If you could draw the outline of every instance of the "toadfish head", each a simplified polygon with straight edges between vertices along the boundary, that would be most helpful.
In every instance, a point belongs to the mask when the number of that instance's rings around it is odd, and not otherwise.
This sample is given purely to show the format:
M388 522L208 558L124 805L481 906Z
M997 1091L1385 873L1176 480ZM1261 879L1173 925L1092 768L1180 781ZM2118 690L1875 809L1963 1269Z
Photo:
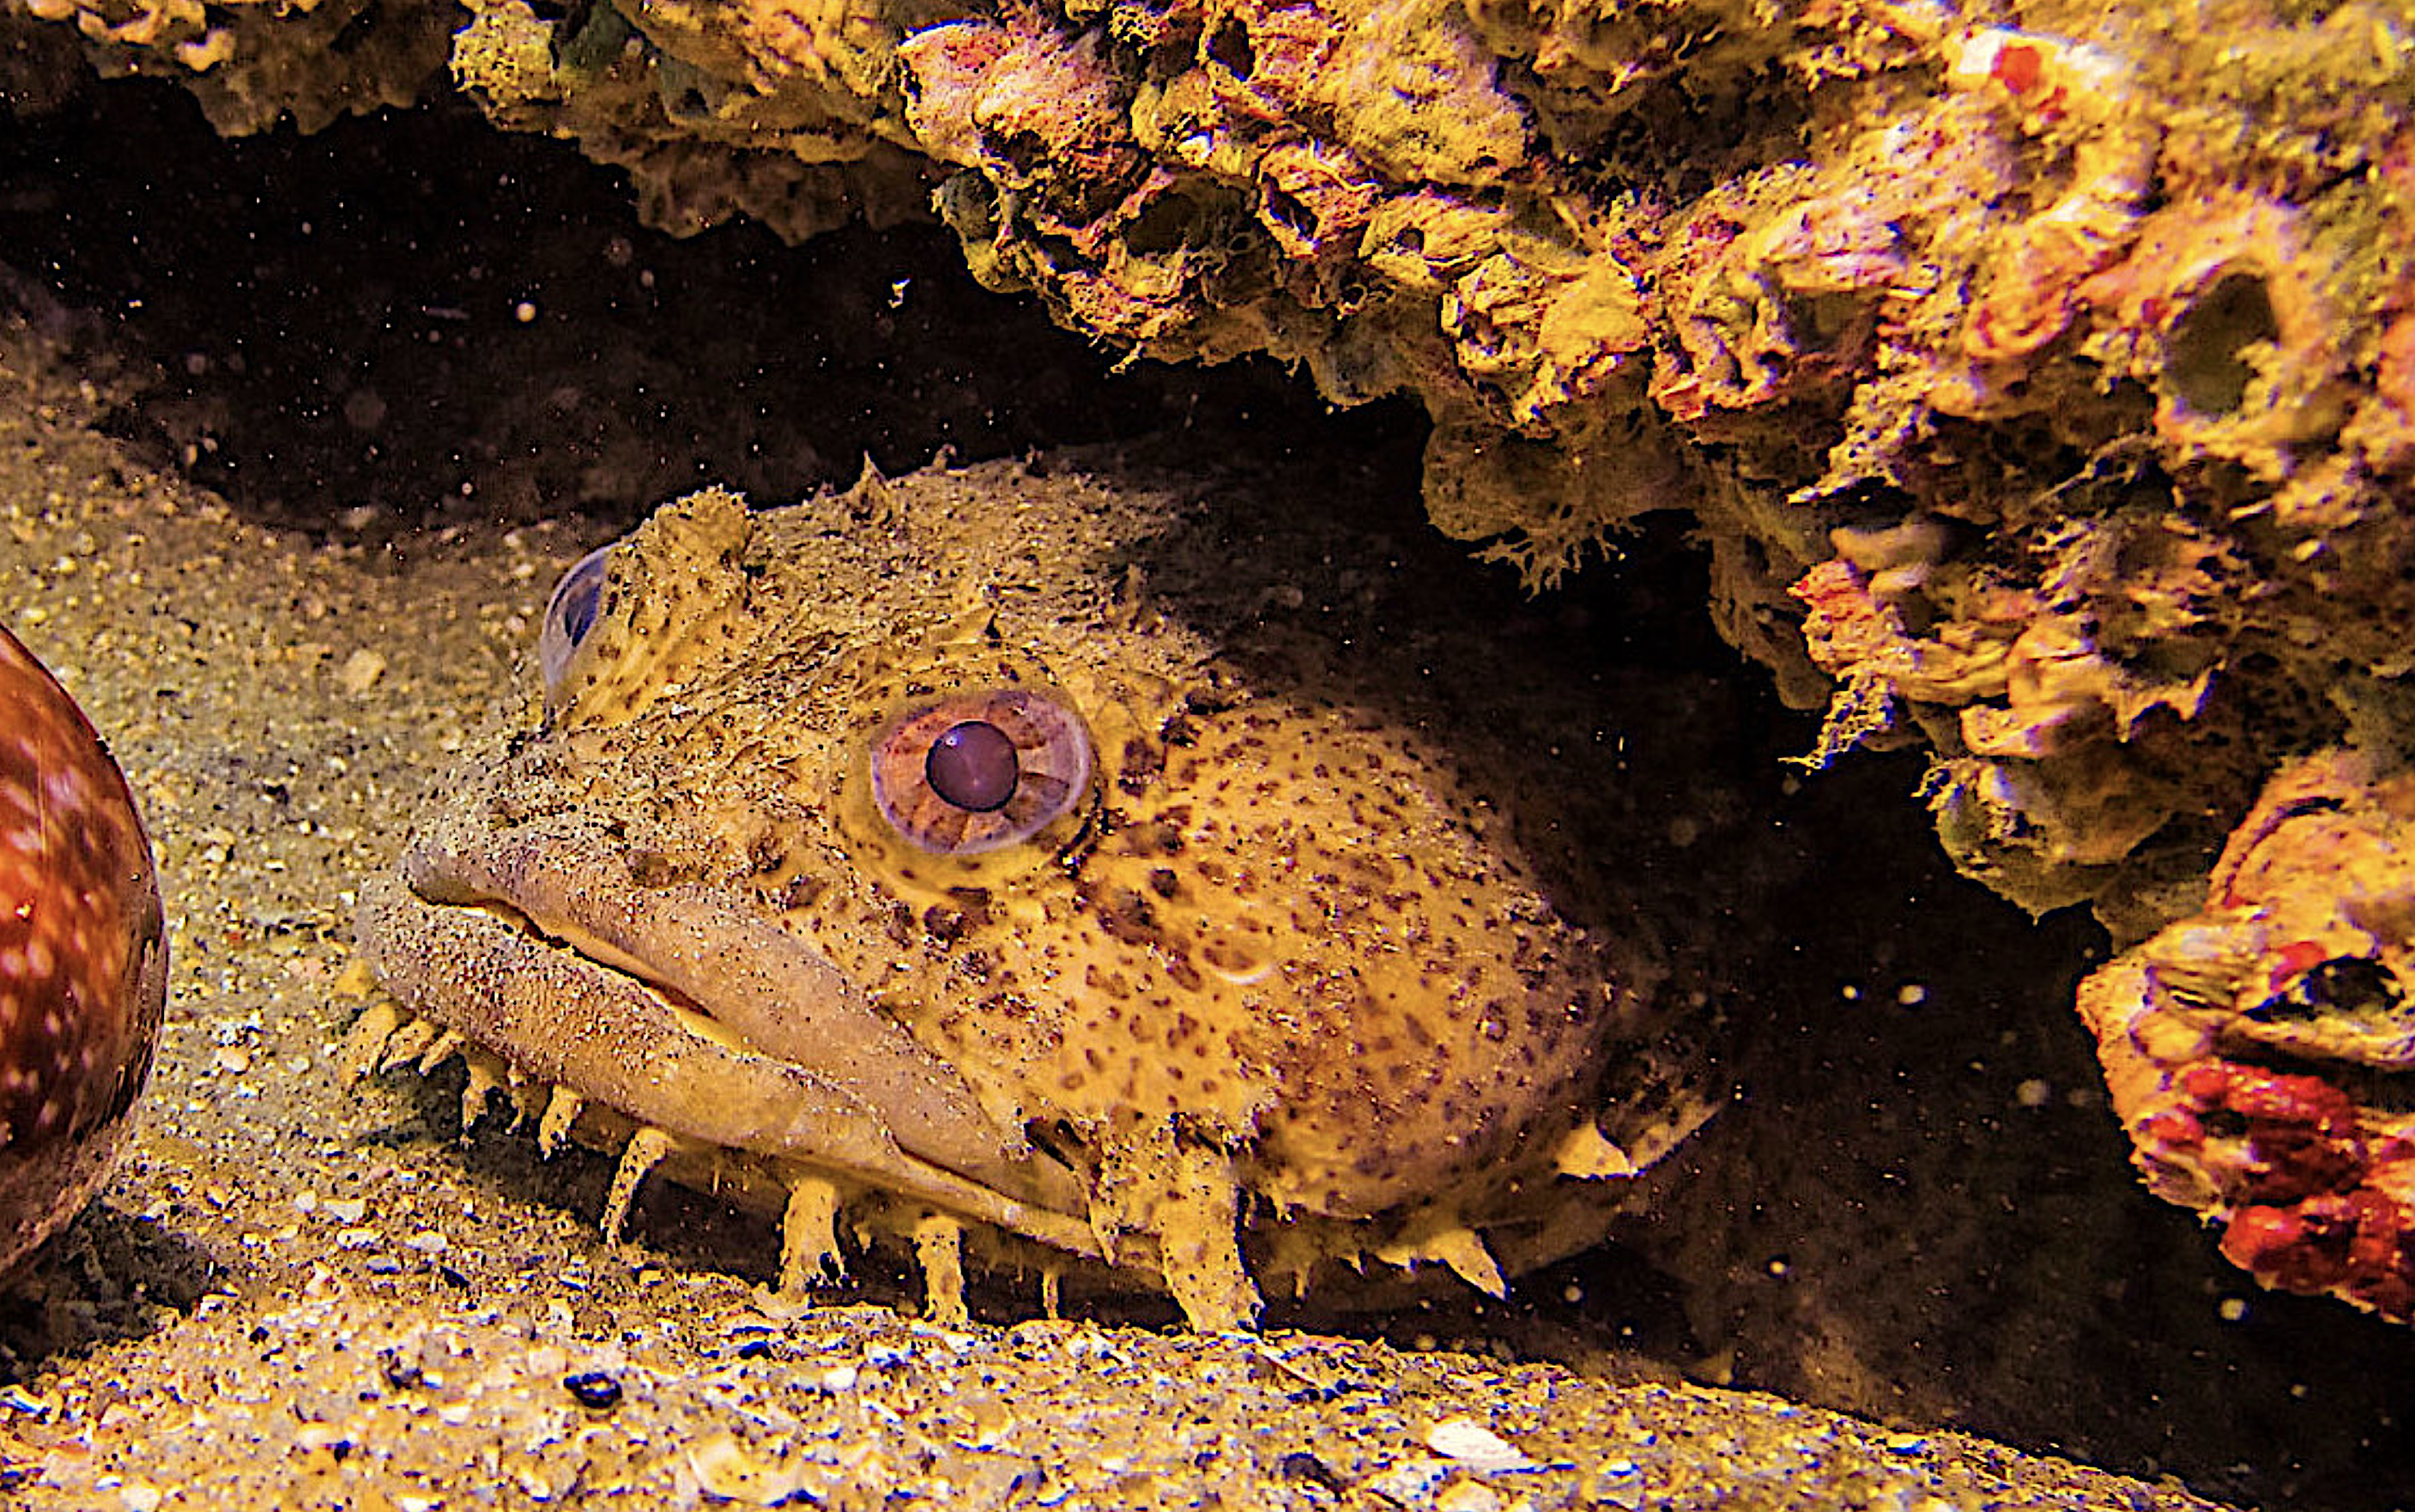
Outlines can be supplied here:
M1368 674L1262 566L1240 571L1196 506L1159 492L997 468L925 474L758 516L717 489L685 498L563 577L541 630L542 722L464 782L456 806L423 822L398 872L364 894L363 950L401 1007L365 1020L361 1061L465 1054L475 1098L503 1080L520 1085L548 1144L576 1130L627 1142L612 1222L651 1164L783 1210L789 1281L837 1267L836 1221L916 1241L941 1307L952 1309L959 1231L1167 1289L1201 1327L1252 1320L1262 1274L1303 1284L1345 1266L1438 1261L1484 1288L1598 1237L1607 1207L1598 1180L1642 1167L1701 1120L1657 1059L1658 968L1643 932L1575 922L1520 843L1510 800L1535 785L1474 773L1451 752L1446 705L1348 696ZM1297 532L1257 546L1280 566L1327 544Z

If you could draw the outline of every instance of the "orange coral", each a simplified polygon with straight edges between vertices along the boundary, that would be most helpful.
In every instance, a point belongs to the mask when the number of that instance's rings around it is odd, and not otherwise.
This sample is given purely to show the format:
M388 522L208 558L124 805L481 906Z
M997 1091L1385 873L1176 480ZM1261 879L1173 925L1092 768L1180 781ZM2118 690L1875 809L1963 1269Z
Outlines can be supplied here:
M2300 209L2235 187L2207 186L2150 217L2129 259L2083 284L2081 297L2105 308L2114 324L2092 350L2154 385L2156 430L2183 458L2202 453L2235 460L2275 479L2288 470L2288 449L2335 433L2343 419L2346 322L2328 292L2324 261Z

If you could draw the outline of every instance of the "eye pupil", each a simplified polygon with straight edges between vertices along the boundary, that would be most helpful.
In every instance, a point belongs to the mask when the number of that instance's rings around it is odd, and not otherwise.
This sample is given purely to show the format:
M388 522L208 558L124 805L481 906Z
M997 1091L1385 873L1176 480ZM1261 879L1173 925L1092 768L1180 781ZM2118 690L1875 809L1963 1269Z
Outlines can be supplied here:
M932 742L925 763L925 775L933 791L949 803L974 813L990 813L1004 807L1013 798L1021 776L1014 741L996 726L982 720L968 720L951 726Z

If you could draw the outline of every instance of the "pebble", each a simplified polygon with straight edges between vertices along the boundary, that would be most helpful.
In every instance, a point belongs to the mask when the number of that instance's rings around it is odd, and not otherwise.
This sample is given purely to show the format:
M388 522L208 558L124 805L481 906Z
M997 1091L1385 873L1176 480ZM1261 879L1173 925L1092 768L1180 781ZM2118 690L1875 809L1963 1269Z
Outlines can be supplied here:
M1471 1417L1462 1415L1440 1420L1426 1433L1426 1446L1467 1468L1487 1474L1533 1469L1536 1462L1503 1438Z
M359 697L368 693L381 678L387 666L386 658L381 653L365 647L352 651L338 671L338 684L349 696Z

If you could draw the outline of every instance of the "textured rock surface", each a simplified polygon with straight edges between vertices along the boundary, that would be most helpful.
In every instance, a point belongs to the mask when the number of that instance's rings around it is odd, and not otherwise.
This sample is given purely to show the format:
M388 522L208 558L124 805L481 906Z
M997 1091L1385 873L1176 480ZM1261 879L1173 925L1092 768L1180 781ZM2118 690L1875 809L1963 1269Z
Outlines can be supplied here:
M2415 1129L2401 1088L2415 1061L2415 1016L2405 1001L2415 901L2415 778L2402 771L2377 781L2371 760L2330 751L2295 764L2273 781L2224 852L2202 908L2096 972L2079 990L2083 1015L2099 1040L2115 1101L2154 1190L2224 1222L2223 1252L2270 1286L2338 1295L2402 1323L2415 1318Z
M2281 753L2341 737L2398 671L2409 616L2392 492L2413 460L2415 326L2401 320L2407 257L2407 17L2368 4L2302 18L2242 0L2144 16L2122 7L1837 3L1778 20L1729 3L1536 7L1412 0L1079 5L983 13L942 4L599 3L557 18L521 4L116 7L18 0L20 22L74 23L101 68L186 77L223 130L255 129L287 110L304 127L430 87L446 33L454 80L504 125L562 134L628 172L651 219L689 231L742 210L799 238L848 217L912 215L931 193L985 283L1032 291L1066 323L1158 357L1217 359L1260 351L1302 366L1336 401L1414 393L1434 419L1425 488L1433 519L1550 582L1644 509L1690 507L1716 556L1721 622L1801 702L1835 699L1823 757L1862 740L1923 739L1938 753L1928 796L1961 865L2033 908L2092 899L2125 936L2168 918Z
M189 86L215 128L230 135L262 131L289 117L301 130L318 130L341 115L410 104L442 66L458 17L446 7L372 0L320 0L206 6L196 0L12 0L0 21L9 49L10 102L43 103L62 91L74 65L56 46L63 35L82 38L82 55L104 77L163 76Z
M334 1042L357 1009L347 891L398 849L403 827L518 678L553 573L582 553L593 523L472 524L391 545L262 528L82 425L95 385L42 372L9 323L0 338L0 583L34 642L112 737L157 831L176 949L156 1089L104 1198L0 1295L0 1497L29 1509L768 1505L802 1494L834 1505L1332 1506L1831 1505L1858 1499L1980 1505L2201 1507L2183 1494L1942 1430L1955 1420L2232 1494L2319 1483L2354 1505L2381 1505L2408 1482L2381 1427L2414 1340L2346 1313L2274 1306L2226 1325L2190 1283L2153 1291L2196 1299L2159 1328L2093 1332L2107 1208L2080 1225L2028 1215L2088 1281L2024 1290L2020 1310L2081 1324L2078 1341L2002 1317L1906 1337L1864 1310L1878 1289L1797 1245L1790 1302L1825 1320L1824 1365L1928 1370L1939 1395L1868 1401L1913 1426L1886 1430L1764 1396L1678 1385L1612 1319L1664 1333L1671 1303L1591 1273L1555 1277L1516 1304L1398 1318L1396 1337L1461 1345L1454 1353L1297 1334L1215 1340L1097 1320L1040 1320L1028 1290L975 1292L976 1324L937 1328L878 1266L812 1309L770 1296L776 1235L658 1190L619 1249L596 1232L609 1162L536 1159L529 1139L453 1137L460 1084L386 1078L352 1092L334 1074ZM1792 1202L1833 1203L1883 1145L1838 1153L1793 1136L1801 1179L1755 1213L1714 1191L1680 1220L1707 1248L1727 1225L1730 1265L1758 1272ZM1612 1354L1586 1375L1511 1359L1558 1326L1598 1332ZM2114 1214L2169 1220L2108 1159L2083 1186ZM1927 1195L1923 1214L1992 1235L2003 1216L1994 1196ZM2074 1145L2050 1112L1995 1139L2034 1176L2040 1143ZM1897 1081L1875 1061L1869 1080L1831 1077L1838 1108L1864 1112ZM1979 1380L2014 1333L2047 1343L2016 1382ZM1931 1251L1922 1295L1972 1286L1966 1252ZM1769 1328L1749 1348L1766 1361L1798 1351L1801 1329ZM2024 1016L2078 1036L2052 1003ZM1746 1330L1705 1340L1732 1360ZM1852 1197L1855 1222L1893 1222ZM2224 1468L2252 1456L2259 1481Z
M1797 704L1829 707L1816 762L1862 744L1919 743L1933 756L1923 790L1957 866L2032 910L2087 902L2126 946L2193 909L2227 835L2289 757L2343 743L2385 757L2404 743L2415 591L2401 496L2415 467L2415 311L2408 307L2412 25L2402 6L2215 0L2182 7L1834 0L1778 16L1728 0L1526 7L1471 0L1098 0L1030 7L609 0L558 15L519 3L201 7L187 0L8 0L12 92L35 103L64 86L67 28L99 69L185 79L223 130L255 129L287 112L303 127L434 88L446 36L452 80L504 125L563 135L628 172L650 217L686 232L742 211L799 238L857 215L879 222L933 204L987 285L1033 292L1064 324L1168 360L1268 353L1299 367L1337 403L1410 394L1432 416L1424 497L1435 523L1550 583L1649 509L1689 510L1713 557L1718 621Z

